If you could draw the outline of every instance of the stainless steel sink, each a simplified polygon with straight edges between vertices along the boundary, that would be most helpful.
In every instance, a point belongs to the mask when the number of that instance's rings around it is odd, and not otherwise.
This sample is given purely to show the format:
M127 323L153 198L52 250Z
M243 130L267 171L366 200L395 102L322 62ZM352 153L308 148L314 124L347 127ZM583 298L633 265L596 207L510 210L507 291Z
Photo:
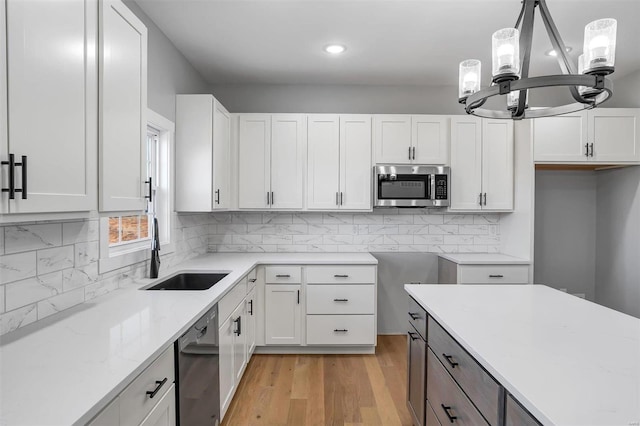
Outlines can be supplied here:
M151 287L144 289L147 290L206 290L210 288L229 274L227 273L182 273L167 279Z

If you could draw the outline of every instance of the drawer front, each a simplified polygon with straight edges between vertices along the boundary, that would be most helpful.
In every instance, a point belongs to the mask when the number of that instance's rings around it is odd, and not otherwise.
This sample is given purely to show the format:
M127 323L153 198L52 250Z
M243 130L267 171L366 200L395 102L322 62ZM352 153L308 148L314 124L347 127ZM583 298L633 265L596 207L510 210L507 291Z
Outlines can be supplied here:
M506 406L506 426L540 426L540 423L524 408L509 394L507 397Z
M427 341L427 314L425 310L411 297L409 297L408 308L408 317L409 321L422 337Z
M307 285L306 306L307 314L374 314L375 304L375 285Z
M426 426L442 426L428 400L426 403Z
M529 282L529 265L459 265L458 274L460 284L525 284Z
M333 265L329 266L313 266L307 267L307 283L312 284L332 284L336 283L359 284L374 284L376 281L376 270L375 266Z
M487 423L479 412L473 405L444 368L430 349L427 352L427 397L440 423L445 424L455 423L457 425L477 426L486 425Z
M218 302L219 324L222 324L242 301L245 297L247 293L247 278L244 277Z
M375 345L375 320L373 315L307 315L306 319L307 325L307 345Z
M266 278L266 283L273 284L301 284L301 267L289 266L271 266L265 268Z
M121 393L119 398L120 404L120 426L139 425L142 421L151 411L173 384L175 379L174 370L174 349L172 345L146 369ZM154 392L157 388L157 392L153 395L146 394L148 392Z
M491 425L498 425L500 386L437 322L432 320L428 324L428 345L447 371L451 374L460 386L488 421ZM434 406L434 410L439 409Z

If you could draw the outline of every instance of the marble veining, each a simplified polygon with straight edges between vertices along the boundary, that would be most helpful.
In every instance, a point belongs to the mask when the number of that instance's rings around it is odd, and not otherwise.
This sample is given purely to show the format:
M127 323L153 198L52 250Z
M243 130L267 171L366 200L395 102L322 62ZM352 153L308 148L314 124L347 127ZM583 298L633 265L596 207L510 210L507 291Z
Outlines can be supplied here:
M74 246L64 246L55 248L40 250L37 251L37 271L39 275L74 267Z
M62 292L62 272L60 271L34 277L5 285L6 293L6 308L8 311L57 295Z
M62 224L49 223L51 224L41 224L14 226L8 226L4 228L5 249L6 253L14 253L52 247L60 246L62 242Z
M0 284L3 284L31 277L36 275L36 251L20 253L0 256Z

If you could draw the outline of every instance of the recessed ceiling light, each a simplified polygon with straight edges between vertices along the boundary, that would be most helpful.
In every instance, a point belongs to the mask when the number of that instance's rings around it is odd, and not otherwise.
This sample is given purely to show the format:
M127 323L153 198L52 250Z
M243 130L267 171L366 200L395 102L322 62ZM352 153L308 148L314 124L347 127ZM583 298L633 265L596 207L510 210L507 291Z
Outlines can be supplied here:
M331 44L324 47L325 52L332 54L338 54L343 53L346 49L347 48L343 45L335 44Z
M557 52L553 49L551 49L547 51L546 50L545 55L555 57L557 57ZM572 51L572 48L566 45L565 50L568 53Z

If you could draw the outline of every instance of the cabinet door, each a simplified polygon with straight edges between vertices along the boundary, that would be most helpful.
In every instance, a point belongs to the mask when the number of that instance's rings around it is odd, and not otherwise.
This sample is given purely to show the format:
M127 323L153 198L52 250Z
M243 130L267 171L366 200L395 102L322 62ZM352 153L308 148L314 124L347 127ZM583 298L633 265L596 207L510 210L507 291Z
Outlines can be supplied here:
M57 1L35 0L31 1L9 0L6 4L6 32L2 32L4 46L6 33L7 98L2 96L3 102L8 101L8 126L2 125L2 132L8 131L8 140L2 144L1 161L8 161L8 154L14 154L16 162L21 162L26 155L27 165L15 166L16 188L27 189L27 199L22 199L23 193L17 193L8 210L12 213L83 211L95 209L95 178L97 143L97 66L96 62L97 34L97 7L94 1ZM2 165L2 188L8 188L8 167ZM2 204L9 205L8 194L2 193ZM7 116L7 111L3 105L3 121ZM27 181L21 180L24 172Z
M100 103L100 211L125 211L144 210L146 203L146 155L147 63L147 30L143 23L119 0L103 0L100 9L100 67L99 71Z
M291 285L276 284L265 286L265 344L273 344L296 345L301 344L301 287L299 284Z
M212 159L213 155L212 141L213 97L209 95L176 95L176 179L175 202L177 211L192 212L207 212L212 210Z
M246 320L243 326L243 331L246 336L246 362L248 363L255 349L256 343L256 316L257 318L256 310L257 306L256 297L256 289L255 287L247 294L246 301L246 314L245 316Z
M236 386L240 381L246 365L246 335L245 330L246 312L245 299L240 303L231 315L232 326L234 335L233 344L233 363L234 379Z
M469 210L477 210L481 208L479 199L482 188L481 182L482 174L482 130L482 119L472 116L458 116L451 119L451 198L450 209Z
M513 146L514 142L513 121L509 120L488 120L483 120L482 133L482 175L483 209L492 210L513 210L514 165L514 154Z
M213 194L212 206L214 210L228 209L230 204L230 134L231 118L229 112L216 100L214 100L213 123Z
M375 115L374 119L375 163L411 164L411 115Z
M446 116L430 115L414 115L412 118L412 162L416 164L448 164L449 144L449 118ZM413 150L415 147L415 158L413 158Z
M366 115L342 115L340 121L340 208L350 210L371 210L372 178L373 173L371 157L372 146L371 133L371 117Z
M139 426L176 426L176 408L175 385L172 384L170 388L148 415Z
M581 162L588 161L587 152L585 147L588 142L587 135L587 111L553 117L539 118L533 119L534 160L538 162Z
M589 142L594 144L593 148L592 159L596 161L609 162L640 162L640 109L623 108L617 109L597 109L588 111Z
M270 173L270 148L271 120L269 115L253 114L239 116L239 174L238 178L239 192L238 196L239 208L263 209L267 207L268 194L271 190Z
M8 160L7 123L7 90L6 67L6 42L0 42L0 160L4 161ZM6 29L6 0L0 0L0 34L7 34ZM8 213L8 206L9 202L7 194L0 193L0 214ZM8 175L5 167L0 164L0 188L8 187L7 182Z
M339 193L340 187L339 183L340 169L340 123L337 115L308 115L307 120L307 135L308 147L307 164L308 179L307 208L312 209L339 209Z
M219 375L221 418L226 411L232 399L236 384L235 380L234 361L234 333L235 325L232 321L233 315L230 315L219 328Z
M281 114L272 116L271 139L271 208L280 209L303 209L303 174L305 158L305 142L304 115Z
M409 330L407 338L408 344L408 348L407 352L408 358L407 383L407 405L416 426L420 426L425 424L425 414L426 394L425 390L426 374L426 342L420 336L413 327L409 326Z

